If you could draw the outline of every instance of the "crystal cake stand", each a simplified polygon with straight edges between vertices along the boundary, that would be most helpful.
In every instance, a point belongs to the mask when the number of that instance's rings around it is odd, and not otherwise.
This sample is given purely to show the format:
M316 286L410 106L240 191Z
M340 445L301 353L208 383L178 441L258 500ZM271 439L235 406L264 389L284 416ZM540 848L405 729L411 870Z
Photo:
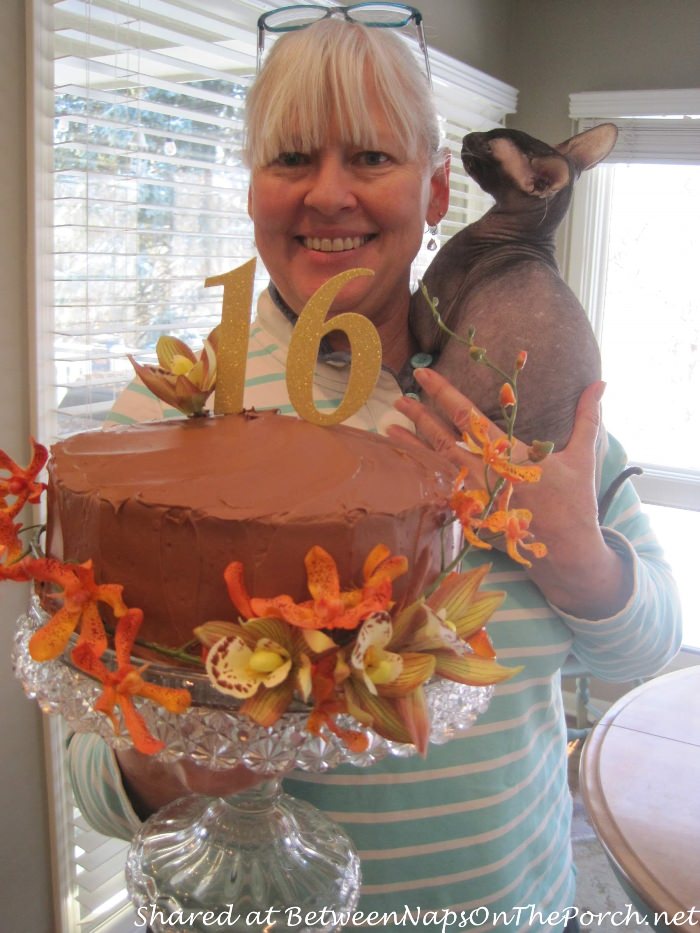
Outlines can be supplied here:
M414 746L387 741L349 717L338 717L339 725L365 732L369 744L363 753L353 753L330 731L318 737L306 731L307 707L293 705L272 728L263 728L238 711L238 701L213 690L205 674L153 663L149 668L148 681L191 691L192 707L177 716L145 700L136 703L152 734L167 746L157 757L165 763L185 758L218 772L242 765L260 776L260 784L229 798L190 796L167 805L147 820L132 842L126 865L127 885L133 902L154 933L178 930L277 933L325 933L340 928L339 917L352 912L360 896L360 862L351 840L339 826L310 805L281 792L281 780L294 768L320 774L343 763L365 768L390 755L404 757L415 754ZM51 662L35 663L28 653L29 638L48 619L34 598L26 615L19 619L13 654L13 667L28 696L36 700L44 713L61 713L72 731L96 733L117 750L132 747L128 733L116 734L108 718L92 709L103 687L72 665L68 654ZM437 679L425 687L431 723L430 742L439 745L464 734L489 704L494 687L469 687Z

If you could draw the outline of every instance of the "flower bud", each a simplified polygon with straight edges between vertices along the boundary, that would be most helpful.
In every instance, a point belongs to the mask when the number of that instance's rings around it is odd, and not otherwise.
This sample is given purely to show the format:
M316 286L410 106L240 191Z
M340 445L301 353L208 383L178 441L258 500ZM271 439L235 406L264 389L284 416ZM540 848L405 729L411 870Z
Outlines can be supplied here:
M502 408L511 407L516 404L516 396L510 383L504 383L499 394L499 402Z
M481 362L485 359L486 355L486 351L483 347L473 346L469 350L469 354L472 360L476 362Z
M540 462L548 457L552 452L554 448L554 444L551 442L546 442L534 440L528 450L529 460L534 463Z
M517 371L522 370L527 360L527 351L521 350L516 357L516 361L515 366Z

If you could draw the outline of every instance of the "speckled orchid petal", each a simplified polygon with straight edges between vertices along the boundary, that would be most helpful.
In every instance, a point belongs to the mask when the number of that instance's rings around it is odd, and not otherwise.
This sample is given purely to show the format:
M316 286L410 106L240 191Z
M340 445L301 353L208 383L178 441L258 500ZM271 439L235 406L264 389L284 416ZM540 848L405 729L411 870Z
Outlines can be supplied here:
M172 713L180 714L186 711L191 705L191 696L187 690L178 688L171 688L151 683L147 680L142 680L133 693L156 703Z
M469 418L469 430L463 434L463 440L470 452L481 457L484 463L496 473L515 483L530 483L539 481L541 474L541 468L536 466L520 465L511 462L511 443L504 435L493 441L489 438L488 429L488 420L472 409Z
M143 754L150 755L157 753L165 748L165 743L151 735L142 716L136 709L130 696L117 695L117 702L123 717L125 725L133 743L135 749Z
M282 595L271 598L251 598L250 603L254 618L263 618L267 617L280 619L292 625L303 628L315 626L316 620L313 604L296 604L289 595ZM323 627L320 621L317 627Z
M207 674L212 684L218 691L240 699L244 699L254 695L260 684L260 680L249 673L247 665L253 652L240 637L235 636L222 638L211 647L207 655L205 665Z
M392 625L390 617L385 614L376 614L365 620L359 630L351 655L351 664L357 669L362 669L364 665L364 656L369 647L383 648L391 641L392 631Z
M86 604L83 611L80 616L80 627L79 642L88 642L93 648L98 656L101 656L107 648L108 641L104 626L96 602L93 601Z
M526 567L531 567L532 563L519 552L519 548L523 548L531 552L536 558L546 557L547 551L546 545L540 542L528 541L535 536L529 530L529 526L532 519L532 513L526 509L513 509L506 511L498 511L492 514L484 523L484 527L497 534L505 535L506 550L511 559Z
M385 613L371 616L364 621L358 633L350 658L351 665L361 676L367 689L373 694L377 693L378 685L390 683L396 680L403 668L402 655L384 650L392 635L391 619Z
M81 640L91 642L99 655L106 649L107 638L96 603L102 602L110 606L116 618L123 616L128 610L122 599L123 586L115 584L96 584L91 560L81 564L64 564L52 558L26 558L18 564L26 578L59 586L63 591L51 594L52 598L62 602L63 606L48 623L35 633L30 642L30 651L35 660L48 660L56 657L64 650L72 632L81 624Z
M65 649L71 636L77 627L79 619L79 612L62 607L51 618L46 624L33 634L29 642L29 653L34 661L41 662L52 660L60 656Z
M116 732L120 728L114 711L116 706L120 709L123 720L135 748L145 754L153 754L164 748L164 744L150 735L143 718L134 705L133 696L140 696L160 705L170 712L176 714L182 714L191 704L189 691L152 684L143 679L142 675L149 665L145 664L137 669L131 662L130 655L136 635L143 619L143 614L140 609L130 609L120 618L115 633L115 645L118 667L113 671L109 670L96 654L94 645L87 641L79 642L72 653L73 663L103 684L103 690L93 709L108 716Z
M21 529L21 524L13 522L12 518L7 512L0 510L0 564L8 566L16 562L21 556L23 552L23 546L19 537L19 533Z
M336 600L340 594L340 585L336 563L329 553L319 546L314 546L308 552L305 558L305 565L307 573L307 586L311 597L315 600Z
M6 477L0 477L0 507L12 517L16 517L27 502L38 503L46 484L37 481L36 478L48 459L48 449L31 438L32 452L32 459L26 468L22 468L4 451L0 450L0 470L6 470L10 475ZM8 497L14 498L14 502L8 503Z
M391 552L387 546L383 544L377 544L368 555L363 565L363 580L368 580L381 563L391 556Z

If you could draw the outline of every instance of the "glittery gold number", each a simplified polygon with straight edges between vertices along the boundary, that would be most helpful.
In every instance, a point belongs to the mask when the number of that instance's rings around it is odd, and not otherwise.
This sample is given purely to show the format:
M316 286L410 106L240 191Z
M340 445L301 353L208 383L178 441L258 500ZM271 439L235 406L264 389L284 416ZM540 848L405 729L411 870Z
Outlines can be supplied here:
M205 287L223 284L224 290L217 356L217 375L214 411L218 414L232 414L243 410L243 405L251 308L256 260L252 259L240 267L218 276L209 277L205 281Z
M373 275L373 270L358 268L340 273L322 285L309 300L300 314L294 329L288 352L286 381L290 402L301 417L310 422L320 425L329 425L343 422L362 407L371 395L380 372L382 352L380 338L374 326L365 316L347 311L326 321L326 316L334 298L346 283L359 276ZM313 400L313 379L321 340L328 332L344 332L350 342L351 366L347 389L340 406L330 412L320 412Z

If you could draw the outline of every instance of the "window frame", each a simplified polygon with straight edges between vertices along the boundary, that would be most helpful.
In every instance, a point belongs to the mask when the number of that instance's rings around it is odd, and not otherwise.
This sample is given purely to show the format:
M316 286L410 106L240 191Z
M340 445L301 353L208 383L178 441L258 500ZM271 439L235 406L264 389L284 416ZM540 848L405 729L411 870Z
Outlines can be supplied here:
M700 89L673 89L575 93L570 95L569 115L574 122L575 133L601 122L615 122L620 132L618 143L606 162L667 162L673 164L700 163ZM565 250L567 281L587 311L598 342L602 342L603 314L606 279L607 233L610 221L611 197L610 175L602 170L583 174L574 194ZM645 471L633 481L643 501L655 505L700 511L700 471L663 467L634 460Z

